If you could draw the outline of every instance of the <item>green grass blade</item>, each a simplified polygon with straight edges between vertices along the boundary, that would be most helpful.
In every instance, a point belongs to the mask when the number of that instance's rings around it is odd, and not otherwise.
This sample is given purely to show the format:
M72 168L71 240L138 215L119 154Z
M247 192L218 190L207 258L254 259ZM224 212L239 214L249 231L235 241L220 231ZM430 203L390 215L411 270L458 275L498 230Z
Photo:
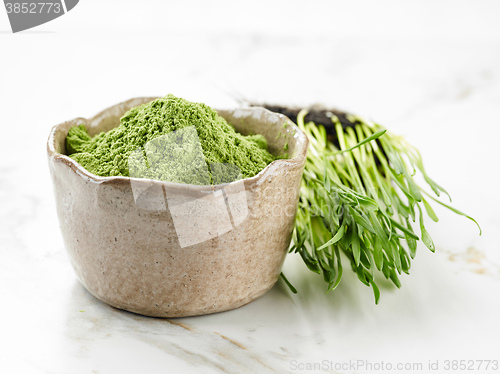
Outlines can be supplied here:
M422 210L418 204L417 206L419 211L420 221L421 237L424 244L433 252L435 252L435 247L431 237L425 228L424 223L423 214Z
M332 238L315 250L319 251L335 243L341 239L345 232L345 225L342 225L340 228Z
M482 235L482 230L480 226L476 220L470 216L447 204L442 202L430 195L426 193L424 193L428 196L433 200L439 204L443 206L457 214L465 217L469 219L474 222L477 226L479 230L479 235Z
M295 287L290 283L282 271L280 274L280 276L287 286L288 286L292 293L297 294L297 291Z
M439 220L433 209L423 197L422 200L426 211L428 215L434 222L438 222Z
M375 300L375 304L378 304L380 297L380 291L377 286L373 278L370 278L369 282L372 287L374 294Z
M331 287L330 291L332 291L336 289L340 283L342 277L343 271L342 267L341 260L338 248L336 248L335 251L335 255L337 259L337 276L332 286Z
M378 270L381 270L383 265L383 249L381 241L378 236L376 236L374 242L374 256L375 264Z
M405 236L409 237L415 240L419 240L419 237L409 230L390 217L388 217L392 224L400 230L405 234Z
M354 232L352 236L352 251L355 265L358 267L360 263L361 250L360 241L359 236L358 238L357 232ZM356 226L353 226L353 230L356 231Z
M406 238L410 253L411 258L415 258L417 246L417 240L412 237L408 236ZM406 219L407 227L408 231L412 232L412 227L410 222L409 219Z
M368 137L364 139L355 145L347 149L340 150L334 153L333 155L338 155L343 153L350 152L355 149L367 143L380 137L385 134L387 130L385 129L379 131Z

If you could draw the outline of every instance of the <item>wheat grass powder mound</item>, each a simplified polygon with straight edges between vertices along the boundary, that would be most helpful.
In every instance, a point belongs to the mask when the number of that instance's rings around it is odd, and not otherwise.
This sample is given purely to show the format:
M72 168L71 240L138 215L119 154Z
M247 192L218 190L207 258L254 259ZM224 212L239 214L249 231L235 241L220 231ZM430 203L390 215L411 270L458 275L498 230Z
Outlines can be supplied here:
M206 104L190 102L170 94L164 97L131 109L120 120L119 126L109 131L90 137L84 125L77 126L70 129L66 139L67 154L89 171L99 176L110 176L141 177L179 183L200 184L216 184L254 176L277 158L268 152L266 139L261 135L253 135L245 136L237 132L229 123Z

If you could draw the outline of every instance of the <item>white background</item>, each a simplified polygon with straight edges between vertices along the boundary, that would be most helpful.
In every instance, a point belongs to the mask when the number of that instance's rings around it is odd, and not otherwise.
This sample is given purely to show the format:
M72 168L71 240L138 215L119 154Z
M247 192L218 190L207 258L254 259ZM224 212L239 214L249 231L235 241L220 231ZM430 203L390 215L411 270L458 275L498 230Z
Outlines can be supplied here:
M158 373L317 372L306 367L327 360L337 365L358 360L398 363L438 362L443 373L446 360L500 359L500 268L498 200L500 116L500 3L496 1L256 1L245 3L226 1L82 1L64 16L34 29L12 35L5 10L0 6L0 373ZM280 282L264 297L238 310L215 315L171 321L142 317L112 309L90 296L76 280L64 250L58 226L46 157L46 140L51 126L74 117L88 117L113 104L137 96L161 96L170 93L217 107L235 107L243 100L300 105L319 103L364 115L403 135L421 150L429 174L450 191L454 205L477 218L484 231L480 238L473 223L439 208L440 223L428 225L437 248L436 255L421 246L410 276L403 277L401 290L383 287L380 305L374 306L371 291L357 281L348 269L337 291L326 296L321 280L302 269L300 260L290 255L284 269L301 293L293 297Z

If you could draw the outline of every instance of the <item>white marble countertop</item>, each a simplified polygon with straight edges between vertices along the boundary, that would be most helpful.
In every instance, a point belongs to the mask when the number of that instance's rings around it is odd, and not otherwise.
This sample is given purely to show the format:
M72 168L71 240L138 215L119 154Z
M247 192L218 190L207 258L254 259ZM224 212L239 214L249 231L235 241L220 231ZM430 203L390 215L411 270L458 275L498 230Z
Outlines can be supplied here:
M200 1L181 2L84 1L64 17L30 31L14 35L10 33L5 12L0 8L0 147L0 373L100 373L263 373L462 372L446 368L447 360L464 360L473 372L500 372L500 368L478 369L478 360L500 360L500 268L498 199L500 119L500 5L493 1L380 1L375 3L365 0L325 7L328 2L297 3L257 3L244 7L223 0L208 5ZM421 245L409 276L402 277L402 288L383 287L379 306L374 306L372 291L360 283L348 270L337 290L327 295L320 278L304 270L299 257L289 255L284 270L300 293L293 296L281 282L260 299L237 310L206 316L168 320L143 317L114 309L93 298L76 279L65 252L58 225L46 157L45 143L51 126L76 116L88 117L113 104L135 96L164 95L169 93L215 106L238 106L237 99L304 105L318 102L368 116L400 134L421 150L429 173L451 192L455 206L477 218L484 231L480 237L474 223L439 208L440 223L427 225L437 247L435 255ZM408 366L395 370L397 363Z

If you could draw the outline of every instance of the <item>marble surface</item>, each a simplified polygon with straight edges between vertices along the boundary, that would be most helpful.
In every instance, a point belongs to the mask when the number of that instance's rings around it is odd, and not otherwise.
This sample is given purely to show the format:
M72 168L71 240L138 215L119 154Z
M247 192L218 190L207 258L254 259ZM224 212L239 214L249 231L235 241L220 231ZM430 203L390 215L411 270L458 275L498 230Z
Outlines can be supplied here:
M500 5L494 1L376 1L341 3L254 2L252 6L242 6L225 0L209 4L199 1L180 2L82 1L70 14L27 32L11 35L4 10L0 9L0 101L1 125L0 153L0 373L30 373L264 373L461 372L445 368L449 360L500 360L500 250L496 235L500 230L498 187L500 122ZM364 115L403 135L422 152L429 173L451 192L454 206L476 217L483 229L482 237L472 222L437 207L440 223L427 225L437 247L435 255L420 246L410 276L403 276L401 290L384 285L379 306L374 305L372 292L347 271L337 291L326 295L321 279L303 269L300 258L289 255L284 270L300 293L293 296L281 282L260 299L234 311L199 317L166 320L143 317L114 309L93 298L76 280L61 241L46 158L45 143L51 126L77 116L88 117L113 104L135 96L163 95L171 92L191 100L203 101L213 106L237 106L241 100L306 105L318 102ZM398 370L383 370L380 363L399 364L408 365ZM473 372L499 372L491 366L488 371L473 361Z

